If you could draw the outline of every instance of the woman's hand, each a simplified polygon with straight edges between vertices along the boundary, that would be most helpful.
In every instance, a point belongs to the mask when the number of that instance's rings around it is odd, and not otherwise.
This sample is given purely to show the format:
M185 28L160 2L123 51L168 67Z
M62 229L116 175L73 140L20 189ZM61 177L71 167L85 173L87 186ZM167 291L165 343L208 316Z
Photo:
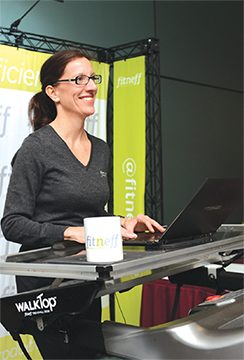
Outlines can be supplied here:
M64 235L64 240L71 240L76 241L80 243L85 243L85 231L84 226L80 227L69 227L65 230Z
M155 232L155 229L163 233L166 230L159 223L147 216L142 214L140 214L135 217L131 219L121 218L121 230L122 236L127 238L132 239L138 238L134 231L143 231L148 230L153 233ZM71 240L76 241L80 243L85 243L85 231L84 226L80 227L69 227L65 230L64 235L64 240Z
M137 237L137 235L133 232L136 231L142 231L149 230L149 231L154 233L155 229L161 232L163 232L166 230L160 224L146 215L140 214L135 217L131 219L123 218L121 218L121 225L122 237L125 237L133 239Z

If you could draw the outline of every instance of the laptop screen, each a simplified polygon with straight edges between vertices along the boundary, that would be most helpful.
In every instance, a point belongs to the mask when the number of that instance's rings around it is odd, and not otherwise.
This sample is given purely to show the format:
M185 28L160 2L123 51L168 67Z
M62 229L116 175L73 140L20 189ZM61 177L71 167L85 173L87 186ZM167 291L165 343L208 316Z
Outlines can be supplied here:
M159 236L155 235L159 238L159 242L167 243L200 237L205 237L217 231L220 226L231 214L243 200L243 179L206 179L199 189L188 203L176 217L163 234ZM138 234L138 237L133 243L144 241L149 235ZM128 240L125 244L129 244ZM153 241L151 236L151 241Z

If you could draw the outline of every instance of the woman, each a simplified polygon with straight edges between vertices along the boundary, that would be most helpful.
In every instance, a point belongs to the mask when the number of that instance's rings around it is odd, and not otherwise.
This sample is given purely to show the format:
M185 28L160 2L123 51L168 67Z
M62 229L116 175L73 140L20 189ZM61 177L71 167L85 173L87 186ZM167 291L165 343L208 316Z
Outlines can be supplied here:
M20 251L24 251L51 246L62 240L74 240L81 243L85 242L83 219L90 216L103 216L108 215L104 209L109 196L109 190L106 176L101 176L100 171L108 173L109 149L105 142L87 133L84 129L85 118L95 113L94 103L97 92L97 86L101 81L101 76L95 74L90 61L88 57L78 50L64 50L53 55L43 64L40 75L42 90L31 99L29 106L29 116L34 132L25 139L21 147L15 155L12 162L12 173L7 194L4 213L1 223L5 239L22 244ZM161 225L148 217L141 214L132 219L121 218L121 225L122 235L131 239L136 237L135 230L141 231L147 229L153 232L155 228L160 231L164 231ZM51 284L52 279L16 276L18 293ZM55 354L51 355L47 346L43 349L43 345L38 342L44 358L55 358ZM96 311L91 310L94 319L99 320L100 313L98 305L94 302L93 306ZM56 358L61 358L62 354L58 353Z

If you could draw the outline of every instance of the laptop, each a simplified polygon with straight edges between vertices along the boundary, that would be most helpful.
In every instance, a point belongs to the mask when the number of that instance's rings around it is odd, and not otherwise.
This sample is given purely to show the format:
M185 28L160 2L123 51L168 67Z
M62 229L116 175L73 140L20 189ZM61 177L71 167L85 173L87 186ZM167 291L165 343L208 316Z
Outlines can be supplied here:
M209 241L211 237L243 200L243 179L234 179L206 179L193 197L167 228L165 232L161 233L151 233L147 232L139 233L137 239L133 240L124 239L123 246L147 246L147 248L156 249L169 246L188 246Z

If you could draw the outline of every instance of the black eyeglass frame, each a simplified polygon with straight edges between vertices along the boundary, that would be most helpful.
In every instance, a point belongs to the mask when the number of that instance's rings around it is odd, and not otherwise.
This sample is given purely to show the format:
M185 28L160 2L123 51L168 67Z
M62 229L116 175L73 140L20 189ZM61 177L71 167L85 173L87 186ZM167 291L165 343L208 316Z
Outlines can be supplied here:
M84 85L88 84L90 80L96 81L95 80L99 81L94 83L99 84L102 82L102 76L100 75L94 75L90 76L86 75L79 75L77 76L73 79L64 79L55 81L53 84L60 82L69 82L74 81L76 85ZM87 78L87 82L80 84L78 82L78 78L82 76Z

